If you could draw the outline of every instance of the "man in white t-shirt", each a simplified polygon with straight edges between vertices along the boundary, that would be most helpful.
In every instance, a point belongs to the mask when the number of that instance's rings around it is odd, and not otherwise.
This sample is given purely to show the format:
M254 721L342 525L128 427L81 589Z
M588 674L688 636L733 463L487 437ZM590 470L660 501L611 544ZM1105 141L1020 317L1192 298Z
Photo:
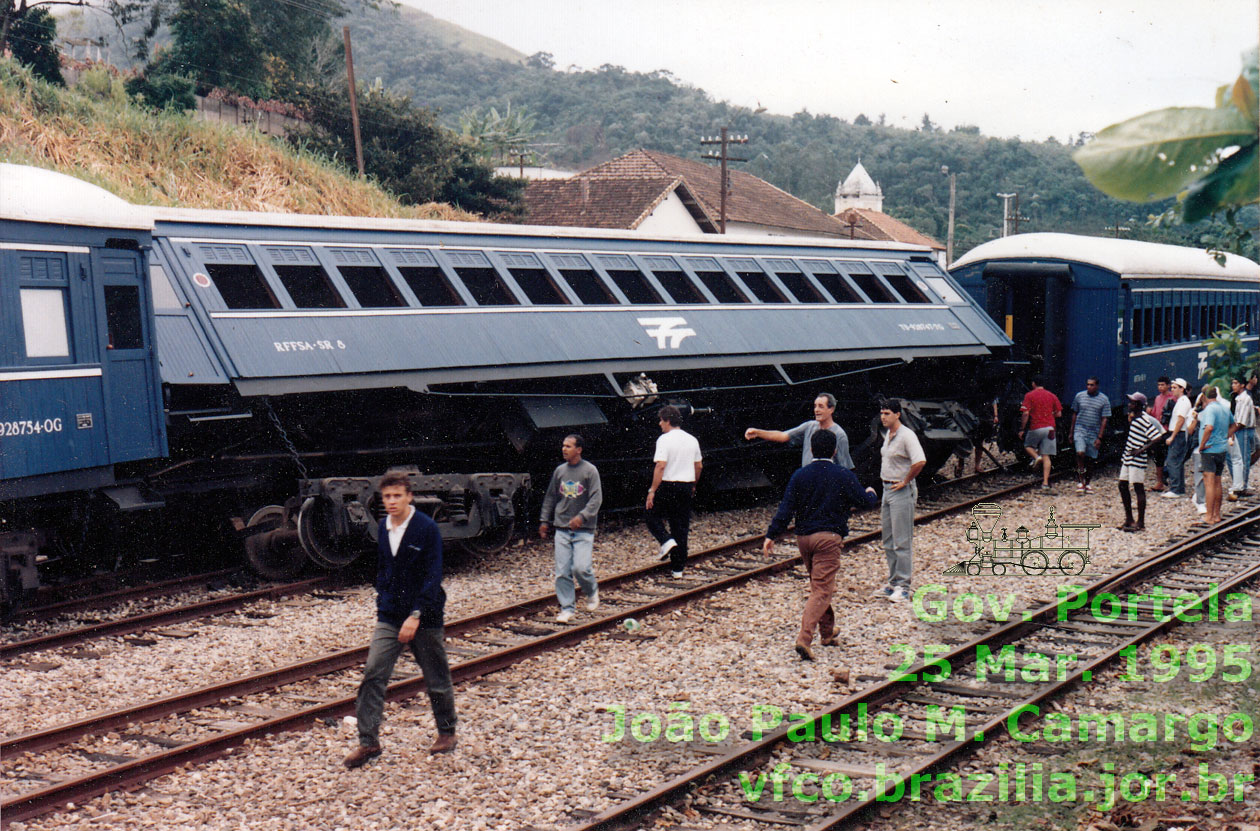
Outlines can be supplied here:
M1169 425L1170 434L1166 441L1168 452L1166 463L1166 474L1168 489L1161 496L1165 498L1177 498L1185 496L1185 478L1184 467L1189 451L1187 429L1193 409L1193 404L1187 392L1187 382L1182 378L1175 378L1170 385L1170 391L1174 398L1174 407Z
M646 499L646 525L660 545L660 556L670 558L672 576L682 577L687 555L687 543L692 499L702 467L702 458L698 440L681 429L681 411L673 405L666 405L659 410L659 425L662 433L656 443L652 484Z

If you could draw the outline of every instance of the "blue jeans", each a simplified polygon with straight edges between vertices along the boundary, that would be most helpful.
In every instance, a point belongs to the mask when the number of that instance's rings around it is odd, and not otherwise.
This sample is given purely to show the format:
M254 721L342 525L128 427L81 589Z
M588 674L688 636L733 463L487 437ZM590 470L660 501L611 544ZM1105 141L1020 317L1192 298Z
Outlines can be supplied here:
M438 732L454 734L457 721L450 673L444 646L444 628L419 628L411 642L405 645L398 641L399 627L378 620L372 637L363 680L360 685L356 703L356 715L360 746L366 747L379 746L379 727L382 717L387 686L397 659L404 649L409 648L422 670Z
M1166 463L1166 473L1169 491L1179 495L1185 496L1185 476L1184 467L1187 455L1187 441L1184 431L1180 431L1174 438L1169 447Z
M581 587L584 595L589 599L597 593L597 585L593 570L593 549L594 531L555 528L554 550L555 560L555 583L557 598L563 611L573 612L575 608L575 591L574 576Z
M1235 445L1232 449L1238 452L1237 458L1231 450L1231 475L1233 479L1231 491L1237 492L1247 489L1250 472L1251 458L1255 442L1255 428L1239 428L1235 435Z
M917 499L917 484L913 481L901 490L893 491L885 484L881 502L881 520L882 540L889 568L889 585L895 588L899 586L909 590L912 576L912 546L915 503Z

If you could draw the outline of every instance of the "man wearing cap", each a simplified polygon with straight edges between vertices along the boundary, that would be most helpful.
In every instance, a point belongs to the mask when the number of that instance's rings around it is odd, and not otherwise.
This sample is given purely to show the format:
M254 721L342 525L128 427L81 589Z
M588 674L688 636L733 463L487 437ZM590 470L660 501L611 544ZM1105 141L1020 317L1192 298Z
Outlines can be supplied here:
M912 570L912 551L915 503L917 498L917 485L913 481L926 465L926 458L916 434L901 423L902 408L899 401L890 399L882 404L879 415L882 426L886 432L881 451L881 477L883 484L881 507L881 524L882 540L889 568L889 583L872 596L886 597L890 602L902 602L909 598Z
M1148 450L1154 445L1158 445L1164 431L1158 422L1145 411L1147 400L1144 394L1137 392L1127 395L1129 402L1128 411L1129 425L1124 448L1122 453L1118 485L1126 520L1119 530L1130 532L1144 531L1144 522L1147 503L1145 484ZM1129 487L1131 483L1137 497L1137 521L1134 521Z
M1248 487L1252 451L1254 446L1256 418L1253 400L1242 377L1238 376L1231 381L1231 387L1233 394L1233 406L1234 424L1230 427L1237 453L1236 459L1231 452L1233 464L1231 474L1233 479L1230 490L1229 501L1237 501L1239 496L1245 494Z
M1076 453L1078 484L1078 491L1083 492L1091 491L1091 460L1097 460L1111 410L1109 399L1099 389L1099 378L1092 376L1087 379L1086 389L1078 393L1072 403L1073 415L1071 429Z
M1168 490L1161 495L1165 498L1179 498L1185 496L1185 478L1184 467L1188 450L1186 429L1193 406L1187 392L1187 384L1184 378L1177 377L1171 382L1170 391L1174 398L1172 415L1170 419L1170 435L1164 440L1169 449L1166 464L1166 471Z

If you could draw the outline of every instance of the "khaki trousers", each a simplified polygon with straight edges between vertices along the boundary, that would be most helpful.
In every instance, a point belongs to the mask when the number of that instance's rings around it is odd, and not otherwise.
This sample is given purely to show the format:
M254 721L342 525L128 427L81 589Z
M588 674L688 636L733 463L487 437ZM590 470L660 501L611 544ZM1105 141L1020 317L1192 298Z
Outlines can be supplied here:
M805 567L810 579L810 593L805 605L800 632L797 641L799 645L810 646L816 629L823 640L829 638L835 633L835 618L831 603L835 587L835 580L843 547L843 537L833 532L819 532L798 537L797 542Z

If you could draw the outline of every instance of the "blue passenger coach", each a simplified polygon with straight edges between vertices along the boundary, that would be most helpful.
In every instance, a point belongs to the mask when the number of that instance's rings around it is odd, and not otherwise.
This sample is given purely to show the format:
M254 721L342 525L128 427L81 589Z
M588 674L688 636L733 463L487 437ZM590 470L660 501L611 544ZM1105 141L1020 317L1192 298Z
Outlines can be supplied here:
M950 272L1015 342L1013 357L1027 362L1029 374L1045 374L1049 388L1067 403L1091 375L1099 376L1101 390L1119 407L1127 393L1137 390L1153 395L1158 376L1185 377L1194 387L1206 368L1207 352L1202 342L1224 326L1245 326L1244 343L1254 351L1260 332L1260 266L1244 257L1184 247L1138 241L1048 233L1014 235L980 245L958 260Z
M3 442L0 550L6 556L6 585L34 580L25 555L54 536L27 533L57 521L63 541L83 527L56 494L74 493L82 511L146 514L167 508L173 527L228 516L255 569L278 576L311 561L343 566L371 543L381 511L374 485L386 466L411 466L419 506L435 516L446 540L486 552L507 544L531 473L549 473L564 434L580 429L610 493L639 500L656 434L655 405L677 403L705 449L705 487L718 490L766 483L766 465L790 465L795 452L744 441L747 426L787 428L804 420L818 391L832 391L860 467L878 464L878 436L871 428L881 395L900 398L935 464L966 438L968 381L1010 341L919 246L839 240L657 238L617 231L133 207L82 182L44 171L0 165L3 327L0 331L0 391L5 423L19 425Z

